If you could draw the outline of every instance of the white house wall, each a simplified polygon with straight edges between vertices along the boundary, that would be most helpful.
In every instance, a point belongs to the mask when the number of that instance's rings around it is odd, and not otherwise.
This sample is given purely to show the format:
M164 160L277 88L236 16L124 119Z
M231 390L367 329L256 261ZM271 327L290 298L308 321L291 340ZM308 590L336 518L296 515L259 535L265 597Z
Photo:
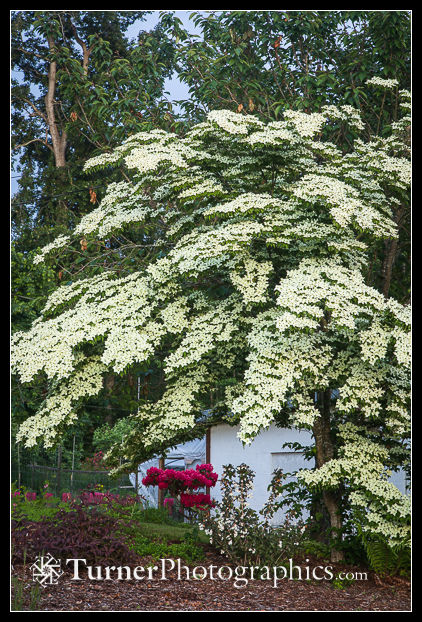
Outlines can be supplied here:
M252 497L249 501L250 507L258 511L264 506L270 493L267 489L275 468L281 468L286 472L296 471L301 468L313 468L314 462L305 460L301 452L296 452L287 448L283 449L283 444L287 442L297 442L305 446L312 444L312 435L309 431L283 428L279 428L273 425L259 434L249 446L243 446L241 442L237 437L238 427L221 424L211 428L210 449L210 461L217 473L222 474L224 465L229 464L237 466L244 462L255 471L254 487ZM212 496L217 500L221 500L221 489L218 481L216 487L211 490ZM273 519L274 524L280 523L283 517L283 513L278 512Z
M273 425L259 434L250 445L244 447L237 437L238 428L223 423L210 428L210 451L209 460L218 474L222 474L224 465L229 464L237 466L244 462L255 471L253 496L250 500L250 506L257 511L263 507L269 496L268 486L275 468L281 468L285 473L297 471L302 468L314 468L314 461L306 461L301 453L282 446L287 442L296 442L304 446L313 444L311 433L305 430L279 428ZM184 468L191 469L206 461L205 442L205 438L181 444L168 452L164 468ZM142 480L150 466L158 466L158 457L139 466L138 482L139 486L138 492L146 498L148 505L157 507L158 491L157 487L143 487ZM406 479L403 470L392 474L390 480L404 493L406 489ZM221 497L221 490L218 481L216 487L211 489L212 497L219 501ZM285 513L280 511L274 516L273 523L278 524L282 522ZM130 481L135 487L135 474L130 474Z

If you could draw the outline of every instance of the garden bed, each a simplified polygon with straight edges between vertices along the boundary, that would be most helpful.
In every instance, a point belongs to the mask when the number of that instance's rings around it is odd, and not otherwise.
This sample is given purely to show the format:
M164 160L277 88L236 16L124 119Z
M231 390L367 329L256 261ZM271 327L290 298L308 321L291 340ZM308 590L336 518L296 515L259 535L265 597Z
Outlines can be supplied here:
M12 610L51 611L410 611L410 582L400 577L381 577L359 563L330 564L327 557L327 548L304 538L288 549L288 539L300 538L300 529L291 526L263 540L262 551L254 562L230 562L243 558L240 549L236 556L228 557L229 546L222 540L218 547L207 530L199 530L197 524L175 522L164 509L143 508L138 499L109 494L85 492L74 498L64 495L62 500L46 496L37 499L33 494L13 495L12 548ZM32 566L41 553L50 555L60 562L63 573L54 583L42 586L34 579ZM271 557L271 541L284 537L285 557ZM244 510L243 514L253 532L260 533L251 513ZM66 566L66 560L85 559L75 574L73 562ZM243 550L251 552L252 540L247 546L242 535ZM278 580L274 581L273 566L277 566ZM239 516L236 525L242 527ZM219 549L225 546L225 555ZM96 577L98 567L101 576Z

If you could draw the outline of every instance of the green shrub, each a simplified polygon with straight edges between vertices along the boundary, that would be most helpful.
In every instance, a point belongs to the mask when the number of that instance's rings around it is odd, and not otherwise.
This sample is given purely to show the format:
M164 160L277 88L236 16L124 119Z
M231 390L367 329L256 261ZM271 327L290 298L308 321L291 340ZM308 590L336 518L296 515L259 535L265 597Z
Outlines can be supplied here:
M222 552L231 562L253 566L276 566L301 553L306 526L302 519L287 513L281 525L274 526L269 523L274 513L271 499L261 511L257 512L248 505L249 496L253 488L254 472L247 464L241 464L236 467L230 464L223 466L223 472L220 479L222 494L222 501L217 503L213 512L202 512L201 519L201 528L210 539L210 543L218 550Z
M382 540L374 540L364 539L363 542L370 567L379 575L396 575L407 576L410 574L411 562L411 557L410 548L405 545L392 547Z
M314 556L321 559L330 559L330 550L329 546L323 543L313 540L303 540L302 547L304 554Z
M135 537L132 538L132 542L129 546L135 553L142 557L147 556L151 556L155 559L168 558L178 558L183 559L186 563L190 563L203 560L205 556L202 548L193 541L187 538L182 542L169 544L162 541L153 541L138 532Z
M19 499L13 499L11 511L12 519L18 521L25 520L37 522L54 518L59 511L70 511L70 506L56 497L50 497L47 500L41 497L35 500L27 501L23 496Z

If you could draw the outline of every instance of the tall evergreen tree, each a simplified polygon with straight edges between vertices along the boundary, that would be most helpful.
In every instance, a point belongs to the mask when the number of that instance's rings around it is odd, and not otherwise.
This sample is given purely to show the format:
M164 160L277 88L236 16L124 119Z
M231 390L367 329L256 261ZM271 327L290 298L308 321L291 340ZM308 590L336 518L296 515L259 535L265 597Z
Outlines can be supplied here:
M93 187L81 173L83 161L98 151L111 149L130 133L159 126L170 127L171 120L164 91L164 80L173 73L173 47L159 26L150 32L141 31L136 41L130 42L125 35L128 26L147 14L143 11L16 11L12 15L12 68L15 76L12 81L12 145L16 155L16 170L20 173L19 188L12 201L12 222L15 242L19 248L27 250L42 245L72 228L81 216L91 210L101 195L105 185L100 181Z

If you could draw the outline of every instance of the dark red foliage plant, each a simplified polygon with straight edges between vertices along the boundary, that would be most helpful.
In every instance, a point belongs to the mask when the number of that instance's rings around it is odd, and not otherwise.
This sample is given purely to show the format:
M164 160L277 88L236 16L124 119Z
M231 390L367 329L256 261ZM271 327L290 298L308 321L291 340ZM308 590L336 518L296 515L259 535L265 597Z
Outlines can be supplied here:
M89 511L80 506L76 506L70 511L60 510L54 517L35 522L22 518L18 520L12 520L12 563L21 563L25 559L35 559L38 554L48 553L58 559L82 558L87 560L87 564L130 564L136 562L136 555L128 548L127 540L116 519L94 508Z

